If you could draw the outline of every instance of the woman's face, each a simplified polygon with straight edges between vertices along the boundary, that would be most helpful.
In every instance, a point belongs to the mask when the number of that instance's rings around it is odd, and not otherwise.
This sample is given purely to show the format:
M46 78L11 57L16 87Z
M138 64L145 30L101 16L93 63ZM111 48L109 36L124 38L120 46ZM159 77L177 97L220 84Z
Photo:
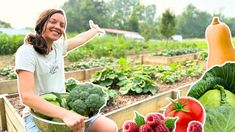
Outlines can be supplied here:
M52 42L57 40L63 35L65 28L65 19L63 15L59 13L54 13L56 14L53 14L45 24L44 27L42 34L42 35L46 41L52 41Z

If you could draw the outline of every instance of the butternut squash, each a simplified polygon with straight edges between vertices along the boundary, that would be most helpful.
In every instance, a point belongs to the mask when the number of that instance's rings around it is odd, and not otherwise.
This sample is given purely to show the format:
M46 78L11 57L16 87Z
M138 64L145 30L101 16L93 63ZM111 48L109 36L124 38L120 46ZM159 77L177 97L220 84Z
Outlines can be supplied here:
M208 45L208 53L207 66L205 67L209 68L213 67L215 65L221 65L225 63L227 61L235 61L235 50L232 43L231 34L229 27L224 23L219 21L219 19L218 17L214 17L210 25L207 27L206 32L205 32Z

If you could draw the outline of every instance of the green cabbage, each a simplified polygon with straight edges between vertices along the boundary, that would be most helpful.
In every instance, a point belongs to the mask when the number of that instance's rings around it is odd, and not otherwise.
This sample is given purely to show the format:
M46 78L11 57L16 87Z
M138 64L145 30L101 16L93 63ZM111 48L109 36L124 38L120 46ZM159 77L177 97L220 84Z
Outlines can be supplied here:
M210 90L208 91L198 99L202 104L208 108L215 108L220 106L220 101L221 99L220 94L220 90L216 89L212 90Z
M235 63L229 62L221 66L215 66L210 69L206 71L202 78L194 84L191 87L187 95L197 99L205 106L206 114L206 121L204 127L204 132L234 132L235 130Z
M208 91L198 99L206 108L208 108L213 109L211 108L216 108L222 105L221 102L221 91L217 89L212 89L214 90L210 90ZM227 90L224 90L225 94L226 95L225 100L227 104L233 107L235 107L235 94L234 94L231 92Z
M224 105L225 106L221 106L215 109L211 109L207 110L206 117L206 121L204 125L204 132L234 132L235 130L235 116L234 111L235 113L235 108L234 108Z
M205 73L201 79L193 85L192 85L190 91L189 89L188 95L197 99L207 108L215 108L225 104L227 104L233 107L235 107L235 63L229 62L221 66L215 66L213 67L207 71Z
M235 107L235 94L234 94L231 92L227 90L225 90L226 96L226 100L230 106Z

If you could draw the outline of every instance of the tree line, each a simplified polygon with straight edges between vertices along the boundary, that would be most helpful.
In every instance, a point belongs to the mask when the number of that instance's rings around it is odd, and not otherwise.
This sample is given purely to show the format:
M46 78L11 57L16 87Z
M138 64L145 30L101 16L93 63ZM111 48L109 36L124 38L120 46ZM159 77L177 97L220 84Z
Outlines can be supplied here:
M162 37L168 38L174 34L179 34L183 36L183 38L204 38L204 33L206 28L210 23L213 16L219 16L221 20L227 24L230 28L233 36L235 35L235 18L230 18L226 17L222 14L210 14L205 11L201 11L191 4L186 7L181 15L176 16L170 9L167 10L159 17L156 16L156 5L148 5L146 6L140 3L140 0L111 0L107 1L101 0L68 0L61 8L65 10L69 24L67 28L67 32L81 32L86 30L89 28L87 22L91 19L98 23L101 27L118 29L131 31L138 32L146 38L147 40L152 38L155 39L164 38Z
M157 38L158 39L163 37L168 38L174 34L179 34L183 36L183 38L204 38L205 31L206 27L210 24L213 16L217 16L230 27L233 37L235 34L235 18L230 18L226 17L222 14L210 14L205 11L201 11L194 6L195 5L190 4L185 8L181 15L176 16L170 9L167 10L159 17L156 16L156 5L142 5L139 0L112 0L108 1L98 0L70 0L61 7L65 10L67 15L68 23L67 31L72 32L80 32L84 31L89 28L87 24L88 20L91 19L98 23L101 27L112 28L131 31L138 32L145 37L145 39Z
M81 32L89 29L89 25L87 24L90 19L97 23L102 27L107 28L111 28L130 31L139 32L146 40L153 39L157 39L170 38L172 35L177 34L181 35L185 38L204 38L205 31L206 27L210 24L213 16L217 16L230 27L231 32L233 37L235 34L235 18L225 17L222 13L216 14L210 14L205 11L201 11L194 6L195 5L190 4L183 10L182 14L176 16L169 8L159 16L156 15L157 5L145 5L141 4L140 0L67 0L61 8L65 11L68 21L67 32ZM9 23L5 23L0 21L0 27L10 27Z

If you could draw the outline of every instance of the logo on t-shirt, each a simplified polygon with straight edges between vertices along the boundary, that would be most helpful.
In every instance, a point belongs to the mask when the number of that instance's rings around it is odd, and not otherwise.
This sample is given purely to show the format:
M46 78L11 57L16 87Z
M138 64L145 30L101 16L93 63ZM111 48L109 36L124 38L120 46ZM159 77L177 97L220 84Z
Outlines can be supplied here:
M50 67L50 69L49 73L51 74L55 74L58 70L59 69L58 65L54 65Z

